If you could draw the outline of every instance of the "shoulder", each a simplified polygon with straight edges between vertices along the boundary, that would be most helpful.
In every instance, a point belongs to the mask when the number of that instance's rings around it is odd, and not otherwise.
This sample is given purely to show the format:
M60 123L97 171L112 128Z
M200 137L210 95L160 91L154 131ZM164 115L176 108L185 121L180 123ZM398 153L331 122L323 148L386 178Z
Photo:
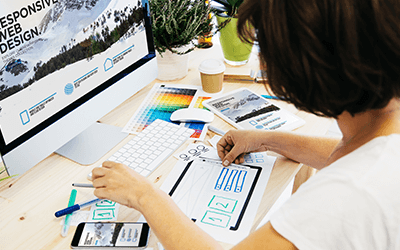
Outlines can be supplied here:
M397 212L400 208L400 197L397 192L400 188L400 184L398 180L400 176L400 134L372 141L322 170L301 186L295 194L271 218L272 226L281 234L300 248L313 249L321 249L320 243L325 246L331 246L335 249L351 249L354 244L370 249L377 242L384 244L396 238L400 224L400 217Z

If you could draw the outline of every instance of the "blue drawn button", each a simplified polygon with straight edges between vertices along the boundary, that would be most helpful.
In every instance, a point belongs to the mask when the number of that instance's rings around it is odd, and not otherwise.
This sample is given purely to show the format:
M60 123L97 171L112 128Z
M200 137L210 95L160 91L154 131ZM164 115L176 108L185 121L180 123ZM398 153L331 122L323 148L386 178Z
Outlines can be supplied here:
M104 66L104 70L107 71L112 68L113 68L113 61L109 58L108 57L105 61Z
M254 126L258 124L256 121L250 121L249 123Z
M64 88L64 92L66 95L70 95L72 94L74 90L74 86L70 83L68 83Z
M24 111L20 113L20 116L22 124L24 125L30 122L29 114L28 114L27 110L24 110Z
M258 129L262 129L265 128L261 125L258 125L254 128Z

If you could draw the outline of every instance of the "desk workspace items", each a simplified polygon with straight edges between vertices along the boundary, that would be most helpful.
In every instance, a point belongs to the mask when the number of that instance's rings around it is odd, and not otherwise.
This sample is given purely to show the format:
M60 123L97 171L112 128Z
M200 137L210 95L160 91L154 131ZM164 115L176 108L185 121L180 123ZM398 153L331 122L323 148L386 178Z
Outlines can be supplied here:
M123 132L135 134L139 133L141 131L152 122L157 119L163 120L169 122L172 113L178 109L187 108L203 108L202 103L205 99L210 99L211 95L202 91L200 86L196 86L175 84L155 84L150 91L135 113L124 127ZM182 123L181 125L195 130L195 132L190 139L197 140L204 140L207 130L207 124L201 123Z
M281 130L292 130L305 124L305 121L299 117L284 109L255 93L247 88L241 88L203 102L204 106L229 123L239 129L251 129L274 130L280 129Z
M183 108L175 111L171 114L170 120L173 122L196 122L211 123L214 119L214 114L211 112L205 109L195 108Z
M108 160L124 164L142 175L146 177L151 173L169 156L187 140L194 132L194 130L158 119L153 122L126 144L112 155ZM87 178L91 179L91 172Z
M64 225L62 226L61 235L62 237L66 237L68 233L70 225L71 215L72 214L67 214L64 220ZM77 190L73 189L71 192L68 204L68 207L74 206L76 198Z
M235 244L245 238L249 233L266 187L276 159L276 157L269 156L264 152L260 153L253 153L245 155L245 164L232 164L228 167L223 167L220 160L214 159L197 158L189 162L179 160L162 185L161 189L170 195L179 208L202 229L217 240L231 244ZM216 155L216 152L210 152L206 155Z
M80 209L88 206L98 202L102 200L97 198L78 204L76 204L72 206L68 206L67 208L57 211L55 214L56 217L60 217L64 215L71 214L72 212L80 210Z

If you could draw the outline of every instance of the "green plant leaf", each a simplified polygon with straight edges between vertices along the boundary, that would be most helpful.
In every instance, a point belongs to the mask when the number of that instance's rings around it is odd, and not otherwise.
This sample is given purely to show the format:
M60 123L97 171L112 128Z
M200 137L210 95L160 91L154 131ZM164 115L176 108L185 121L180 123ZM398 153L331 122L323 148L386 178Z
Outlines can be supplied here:
M205 0L154 0L149 1L152 21L152 25L155 47L158 52L162 53L168 50L172 51L173 53L184 54L194 49L183 52L178 52L174 49L191 44L196 47L200 47L200 45L193 43L193 40L198 38L199 36L210 33L213 29L213 25L210 18L208 18L211 12L211 8L206 4Z

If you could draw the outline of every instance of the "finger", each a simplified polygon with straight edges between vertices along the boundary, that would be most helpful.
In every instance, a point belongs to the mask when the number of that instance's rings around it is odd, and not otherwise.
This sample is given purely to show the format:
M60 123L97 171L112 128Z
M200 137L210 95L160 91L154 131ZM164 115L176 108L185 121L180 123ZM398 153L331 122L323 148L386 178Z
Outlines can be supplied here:
M226 155L231 149L233 144L231 137L226 134L218 141L217 146L217 151L218 155L222 160Z
M118 163L111 161L106 161L102 163L102 167L104 168L108 168L109 169L113 168L118 165Z
M217 148L219 147L224 148L228 145L227 138L227 134L225 134L217 143Z
M238 145L235 145L228 154L226 154L224 159L221 161L224 163L222 163L225 167L231 164L239 155L243 153L243 149Z
M108 190L105 188L96 188L93 193L95 196L101 199L104 199L111 200L110 198L110 194Z
M107 183L106 178L97 178L93 180L92 183L93 183L93 187L98 188L103 188L107 187Z
M235 160L235 164L240 164L244 163L244 159L243 154L239 155Z
M92 172L92 180L105 176L107 172L107 169L98 167L97 167L93 169Z

